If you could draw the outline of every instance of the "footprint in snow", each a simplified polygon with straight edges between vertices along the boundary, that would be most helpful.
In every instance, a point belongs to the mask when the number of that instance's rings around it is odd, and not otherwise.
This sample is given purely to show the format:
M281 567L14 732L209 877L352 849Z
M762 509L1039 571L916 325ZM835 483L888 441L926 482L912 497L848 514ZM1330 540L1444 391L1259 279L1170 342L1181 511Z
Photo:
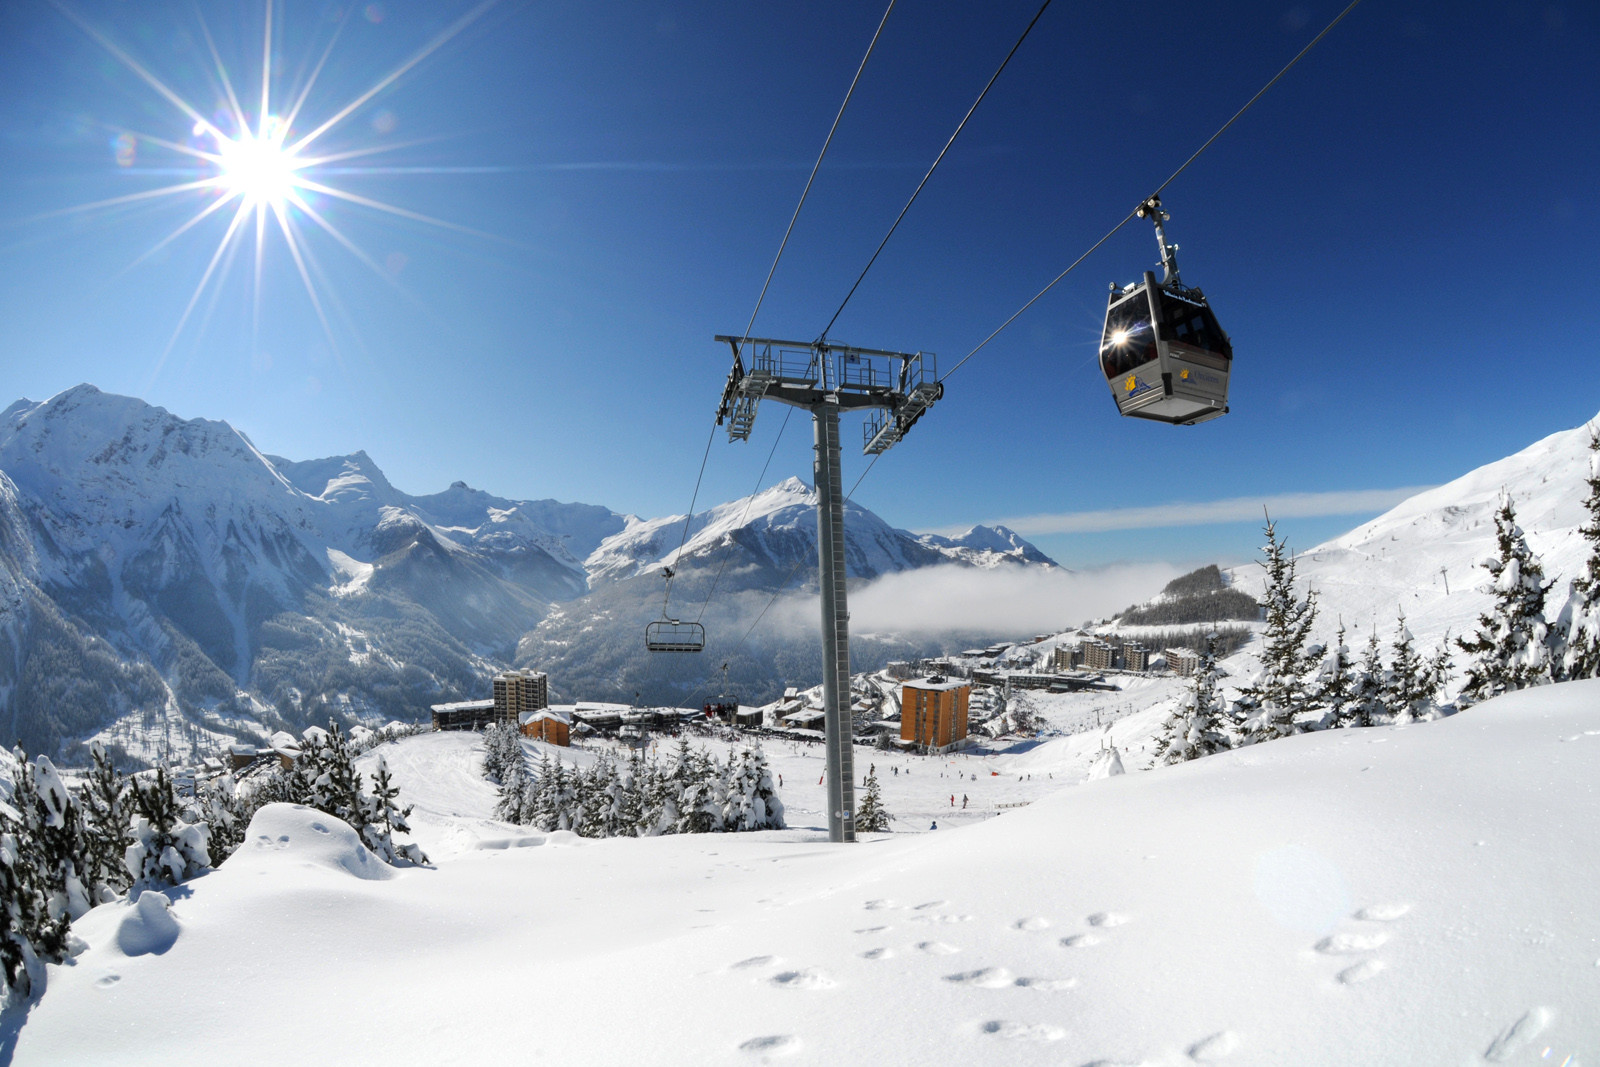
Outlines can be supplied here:
M888 925L878 925L878 926L856 929L853 933L860 934L866 934L886 931L893 928Z
M829 975L815 968L805 968L800 970L785 971L773 976L769 981L776 987L787 989L820 990L833 987L837 984Z
M1013 1040L1023 1040L1037 1042L1051 1042L1060 1040L1066 1036L1066 1031L1060 1027L1039 1023L1025 1023L1003 1020L990 1020L980 1024L979 1029L982 1033Z
M1205 1063L1221 1060L1236 1051L1241 1041L1234 1032L1225 1030L1211 1035L1198 1042L1187 1050L1188 1056L1195 1061Z
M910 921L925 924L952 924L972 921L974 916L943 913L931 913L920 915L912 916Z
M923 952L935 955L953 955L961 950L957 947L940 941L928 941L917 943L916 947Z
M1373 959L1363 961L1339 972L1337 978L1340 983L1347 985L1353 985L1362 983L1375 976L1386 968L1382 961Z
M1355 913L1355 918L1362 921L1385 922L1392 922L1406 915L1411 909L1411 905L1404 903L1375 904L1364 908Z
M886 947L878 947L865 951L860 954L861 958L869 960L876 960L890 958L894 955L893 949Z
M1525 1013L1496 1037L1484 1053L1484 1058L1491 1062L1505 1062L1536 1040L1548 1027L1553 1020L1553 1013L1546 1007L1534 1007Z
M1317 942L1314 947L1317 952L1329 955L1348 955L1374 951L1387 941L1388 935L1382 932L1364 933L1343 933L1331 935Z
M108 988L116 984L120 979L120 975L115 973L109 973L96 980L95 985L100 988Z
M1123 925L1130 921L1129 917L1123 914L1114 912L1100 912L1088 916L1086 921L1090 926L1101 927L1113 927Z
M1014 985L1020 988L1029 988L1044 991L1053 991L1074 988L1077 984L1077 979L1073 978L1061 979L1054 979L1024 976L1016 978Z
M756 1056L762 1057L763 1061L771 1057L791 1055L799 1051L801 1044L797 1036L786 1034L780 1034L752 1038L741 1043L738 1047L740 1051Z
M936 900L917 905L914 909L920 911L944 906L950 902L943 900Z
M732 964L730 969L752 969L773 966L780 962L778 957L770 955L759 955L742 960Z
M1041 917L1030 917L1017 920L1012 927L1020 931L1031 932L1044 929L1052 925L1049 920Z
M1092 934L1084 933L1062 938L1059 943L1064 947L1071 948L1086 947L1099 944L1101 940Z
M865 902L863 906L865 910L882 910L898 906L893 901L886 899L876 899Z
M1010 987L1016 983L1013 975L1003 967L993 967L943 976L946 981L958 984L996 989Z

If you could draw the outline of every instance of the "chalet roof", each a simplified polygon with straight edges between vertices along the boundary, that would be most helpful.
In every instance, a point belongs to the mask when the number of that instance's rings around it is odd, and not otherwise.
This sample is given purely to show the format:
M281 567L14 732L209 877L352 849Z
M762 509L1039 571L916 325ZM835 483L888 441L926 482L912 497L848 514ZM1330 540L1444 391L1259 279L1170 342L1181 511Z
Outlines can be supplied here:
M524 725L541 720L551 720L570 726L571 722L570 714L546 708L533 712L520 713L518 719L520 725Z

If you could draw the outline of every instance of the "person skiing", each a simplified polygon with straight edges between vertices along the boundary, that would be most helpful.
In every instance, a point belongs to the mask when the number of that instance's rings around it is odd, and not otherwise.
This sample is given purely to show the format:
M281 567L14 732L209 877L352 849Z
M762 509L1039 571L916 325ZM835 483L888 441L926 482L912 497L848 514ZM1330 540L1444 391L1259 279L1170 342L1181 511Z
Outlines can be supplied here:
M953 809L954 806L955 798L953 793L950 797L950 804Z
M930 831L937 831L937 822L933 821L930 827Z
M965 794L963 794L962 799L962 809L966 811L968 804L968 796Z

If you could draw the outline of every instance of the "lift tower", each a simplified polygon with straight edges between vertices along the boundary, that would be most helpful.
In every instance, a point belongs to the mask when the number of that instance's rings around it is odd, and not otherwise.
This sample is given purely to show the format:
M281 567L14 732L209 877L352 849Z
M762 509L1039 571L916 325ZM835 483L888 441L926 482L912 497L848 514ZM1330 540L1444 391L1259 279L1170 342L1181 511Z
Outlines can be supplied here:
M840 454L839 417L841 410L866 409L870 414L864 429L863 454L880 455L900 440L943 392L932 353L905 353L838 345L821 338L814 343L718 334L714 340L730 344L734 362L717 410L717 425L727 425L730 440L749 440L759 403L766 398L807 410L813 415L815 442L814 472L818 501L818 574L821 598L824 708L828 821L831 842L855 841L848 620Z

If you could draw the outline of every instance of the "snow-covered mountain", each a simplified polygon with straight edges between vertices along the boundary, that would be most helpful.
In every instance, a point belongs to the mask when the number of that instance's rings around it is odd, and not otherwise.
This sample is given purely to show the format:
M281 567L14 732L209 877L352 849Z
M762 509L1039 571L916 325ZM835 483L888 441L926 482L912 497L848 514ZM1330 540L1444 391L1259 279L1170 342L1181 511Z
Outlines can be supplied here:
M1435 648L1446 638L1472 634L1491 601L1483 560L1495 554L1494 514L1502 486L1509 492L1531 550L1540 557L1546 578L1554 583L1547 600L1547 617L1555 622L1586 559L1587 545L1577 531L1583 523L1591 428L1600 427L1598 419L1549 436L1520 451L1407 500L1377 518L1341 536L1298 554L1297 575L1301 585L1317 591L1319 612L1313 640L1329 642L1342 620L1352 649L1375 628L1387 648L1401 611L1421 649ZM1245 566L1230 573L1232 586L1258 596L1264 583L1260 566ZM1248 671L1254 650L1247 646L1239 669ZM1293 540L1292 522L1279 524L1279 534Z
M564 604L556 620L585 619L576 636L561 638L562 657L586 663L588 648L627 628L629 653L660 592L659 568L670 560L684 573L684 590L710 589L710 567L733 593L775 588L815 552L814 497L798 479L696 515L680 552L684 517L644 520L593 504L507 500L457 482L439 494L413 496L396 489L366 453L301 461L265 454L226 422L181 418L143 401L80 385L43 402L17 401L0 415L0 718L32 751L56 752L95 735L139 758L203 748L243 735L341 716L417 719L431 702L482 695L489 672L510 662L520 640ZM853 505L846 520L850 573L865 578L935 564L1054 566L1010 531L978 529L956 540L918 538Z

